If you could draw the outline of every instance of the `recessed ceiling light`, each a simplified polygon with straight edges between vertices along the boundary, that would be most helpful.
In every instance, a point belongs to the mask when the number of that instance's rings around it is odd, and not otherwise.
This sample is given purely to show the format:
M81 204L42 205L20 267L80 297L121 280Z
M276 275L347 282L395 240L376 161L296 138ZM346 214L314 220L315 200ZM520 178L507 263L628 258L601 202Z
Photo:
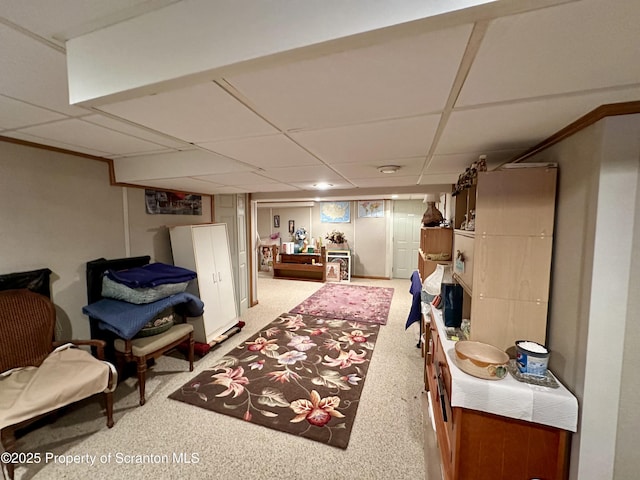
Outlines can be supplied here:
M391 197L392 199L396 199L400 196L396 194L392 194Z
M392 174L397 172L400 168L400 166L394 165L388 165L384 166L378 167L378 171L381 173L388 174Z
M323 182L315 184L314 183L313 187L320 190L325 190L330 188L333 187L333 184L325 183L326 182Z

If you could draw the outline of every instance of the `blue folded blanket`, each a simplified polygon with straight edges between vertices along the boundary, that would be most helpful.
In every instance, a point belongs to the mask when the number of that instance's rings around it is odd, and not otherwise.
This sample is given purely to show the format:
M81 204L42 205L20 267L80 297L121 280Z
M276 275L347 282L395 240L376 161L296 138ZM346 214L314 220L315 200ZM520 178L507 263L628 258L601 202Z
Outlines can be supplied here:
M184 292L147 304L135 304L107 298L83 307L83 313L93 318L98 319L100 328L114 332L123 339L131 339L142 329L147 322L151 320L158 314L170 306L174 306L177 314L189 317L196 317L202 315L204 310L204 304L197 296Z
M107 270L106 275L112 280L132 288L143 288L154 287L160 285L187 282L197 277L196 272L188 269L158 262L142 266L119 271Z

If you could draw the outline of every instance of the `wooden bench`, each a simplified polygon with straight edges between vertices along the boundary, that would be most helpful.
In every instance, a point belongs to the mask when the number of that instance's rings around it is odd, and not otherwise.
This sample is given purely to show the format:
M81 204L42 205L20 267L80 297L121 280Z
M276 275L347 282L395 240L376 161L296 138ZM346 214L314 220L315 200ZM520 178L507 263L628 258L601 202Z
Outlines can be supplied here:
M324 264L324 260L326 255L325 247L322 247L319 253L286 254L282 253L278 257L278 246L272 246L273 266L273 277L278 278L304 280L326 282L326 269Z

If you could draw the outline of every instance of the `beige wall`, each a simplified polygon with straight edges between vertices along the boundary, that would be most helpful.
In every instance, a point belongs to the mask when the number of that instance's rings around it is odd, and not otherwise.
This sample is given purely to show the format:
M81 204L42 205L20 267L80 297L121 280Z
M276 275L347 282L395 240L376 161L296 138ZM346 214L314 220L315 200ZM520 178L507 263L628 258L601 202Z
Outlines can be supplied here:
M132 255L150 255L153 261L171 262L170 247L165 225L210 221L210 198L203 197L204 216L146 215L143 190L110 186L108 167L106 163L70 155L0 141L0 274L10 273L48 267L52 270L51 289L58 316L57 338L64 339L89 337L89 324L81 309L86 303L85 265L87 261L102 257L117 258Z
M282 241L292 241L288 231L288 220L294 220L296 228L304 226L310 236L316 238L321 237L324 246L330 246L324 237L334 229L345 233L353 257L352 275L356 276L377 277L389 278L387 262L388 244L390 240L388 233L390 221L391 201L385 201L385 216L381 218L358 218L357 201L350 201L350 215L351 221L347 223L321 223L320 202L314 202L314 206L304 207L266 207L258 208L257 225L259 235L265 237L279 230L273 227L273 215L280 215L280 229Z
M634 350L638 340L637 314L640 308L632 287L637 286L640 278L637 256L639 236L637 198L640 151L640 114L606 118L530 159L534 162L553 161L559 164L559 177L548 335L548 342L551 352L550 367L578 398L580 410L578 433L573 436L570 478L579 480L625 478L636 478L640 465L633 440L638 430L638 355Z

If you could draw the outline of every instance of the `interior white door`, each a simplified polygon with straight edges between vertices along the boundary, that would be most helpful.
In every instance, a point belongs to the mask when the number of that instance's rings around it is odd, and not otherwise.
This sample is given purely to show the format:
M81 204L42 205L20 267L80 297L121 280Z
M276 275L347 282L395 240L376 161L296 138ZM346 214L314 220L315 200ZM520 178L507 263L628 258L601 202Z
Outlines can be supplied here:
M249 283L247 240L246 207L246 196L243 194L237 194L237 242L238 264L237 300L240 316L248 309L249 301L248 289Z
M426 207L424 203L420 200L401 200L394 202L393 217L393 265L392 276L395 278L402 278L409 279L418 266L418 252L420 244L420 232L422 216Z

